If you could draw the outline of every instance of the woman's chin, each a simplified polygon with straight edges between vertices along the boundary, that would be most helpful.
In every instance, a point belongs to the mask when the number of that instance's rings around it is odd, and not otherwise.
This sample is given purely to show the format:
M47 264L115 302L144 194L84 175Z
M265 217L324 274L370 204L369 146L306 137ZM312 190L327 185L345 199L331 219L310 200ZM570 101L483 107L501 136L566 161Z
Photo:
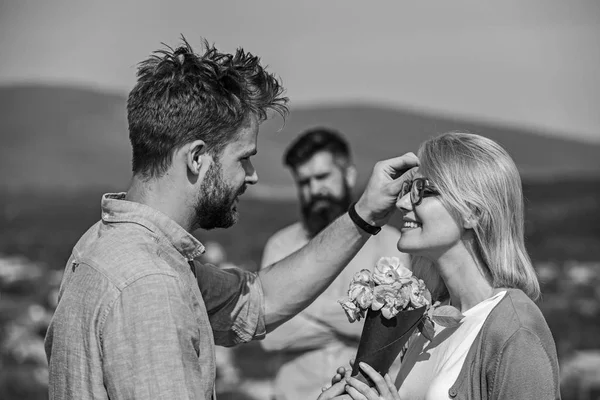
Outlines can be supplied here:
M413 244L412 244L408 241L403 241L401 237L400 239L397 243L397 248L400 252L413 255L419 255L419 248Z

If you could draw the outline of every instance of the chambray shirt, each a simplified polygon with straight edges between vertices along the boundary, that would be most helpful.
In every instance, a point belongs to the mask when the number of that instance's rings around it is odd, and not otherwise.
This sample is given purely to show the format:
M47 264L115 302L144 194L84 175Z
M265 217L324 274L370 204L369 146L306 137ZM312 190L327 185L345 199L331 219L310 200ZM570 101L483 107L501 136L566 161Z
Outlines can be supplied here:
M59 302L46 335L45 347L49 365L49 399L179 399L209 399L214 396L215 365L214 344L229 346L265 336L264 302L261 284L256 274L238 269L223 270L194 261L204 250L203 245L174 221L158 211L144 205L124 200L125 193L104 195L102 199L102 219L88 230L75 246L66 266L59 294ZM211 289L201 294L198 283Z

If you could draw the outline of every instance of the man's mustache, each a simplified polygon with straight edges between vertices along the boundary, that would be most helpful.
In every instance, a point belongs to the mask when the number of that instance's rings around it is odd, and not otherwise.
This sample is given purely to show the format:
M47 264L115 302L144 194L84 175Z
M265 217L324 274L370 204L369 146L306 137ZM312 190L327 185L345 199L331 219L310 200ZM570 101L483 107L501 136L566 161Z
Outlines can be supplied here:
M306 208L311 209L319 202L324 201L333 204L337 203L337 198L336 200L333 196L325 195L320 195L313 197L307 205Z

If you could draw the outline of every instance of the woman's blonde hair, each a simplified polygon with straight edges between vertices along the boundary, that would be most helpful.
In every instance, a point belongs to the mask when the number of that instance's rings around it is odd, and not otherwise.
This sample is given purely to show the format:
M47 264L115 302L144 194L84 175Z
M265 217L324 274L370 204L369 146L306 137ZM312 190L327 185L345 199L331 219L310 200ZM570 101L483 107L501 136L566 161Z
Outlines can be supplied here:
M492 140L475 134L458 132L449 132L428 140L421 145L418 154L420 161L419 172L430 180L440 192L440 200L461 225L470 218L474 219L475 244L473 249L483 261L488 270L483 272L489 276L493 287L505 287L522 289L533 301L540 297L540 288L536 274L524 245L524 208L521 179L515 164L506 151L498 144ZM414 267L424 273L431 274L421 257L413 257ZM439 296L443 291L439 286L436 290Z

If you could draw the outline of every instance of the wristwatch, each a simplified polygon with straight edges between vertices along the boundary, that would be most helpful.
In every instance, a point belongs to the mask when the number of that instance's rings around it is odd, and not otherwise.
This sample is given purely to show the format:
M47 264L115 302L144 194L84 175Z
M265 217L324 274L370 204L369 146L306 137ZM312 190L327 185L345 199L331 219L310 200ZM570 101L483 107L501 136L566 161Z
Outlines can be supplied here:
M356 205L356 201L349 206L348 212L349 216L354 223L360 228L364 231L372 235L376 235L381 231L381 227L371 225L361 218L356 211L355 207Z

